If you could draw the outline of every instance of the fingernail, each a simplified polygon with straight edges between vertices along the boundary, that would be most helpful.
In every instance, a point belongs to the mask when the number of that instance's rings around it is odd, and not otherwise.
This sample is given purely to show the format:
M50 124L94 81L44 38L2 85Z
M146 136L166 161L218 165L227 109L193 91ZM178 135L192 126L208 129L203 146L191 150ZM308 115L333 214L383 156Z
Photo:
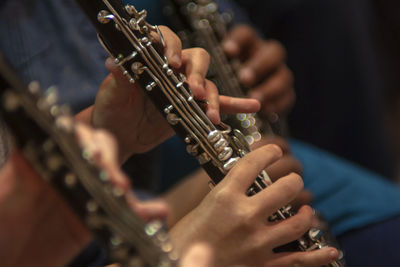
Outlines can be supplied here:
M254 71L250 68L244 68L239 71L239 77L240 81L246 85L248 85L254 82L255 76Z

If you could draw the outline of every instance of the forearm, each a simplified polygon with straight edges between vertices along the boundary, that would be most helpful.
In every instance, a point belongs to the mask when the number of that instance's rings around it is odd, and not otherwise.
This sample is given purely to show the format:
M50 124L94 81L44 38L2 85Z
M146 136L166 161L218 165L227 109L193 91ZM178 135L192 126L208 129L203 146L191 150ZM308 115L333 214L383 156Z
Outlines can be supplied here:
M169 214L167 218L167 224L170 229L181 219L198 205L207 194L210 190L207 184L209 179L208 175L206 174L204 170L200 169L193 173L189 176L182 182L167 192L163 197L168 204L170 208Z

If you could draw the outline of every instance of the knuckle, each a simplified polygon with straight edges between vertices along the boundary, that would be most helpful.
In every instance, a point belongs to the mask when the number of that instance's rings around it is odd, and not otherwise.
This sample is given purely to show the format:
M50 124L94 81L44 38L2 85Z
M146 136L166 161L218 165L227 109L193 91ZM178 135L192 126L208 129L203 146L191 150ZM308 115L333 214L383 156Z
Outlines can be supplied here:
M196 52L200 55L199 56L203 58L203 59L210 60L210 56L208 52L203 48L196 48Z
M273 144L269 144L265 146L264 147L264 151L274 158L278 158L282 156L282 149L277 145Z
M311 225L314 219L314 212L312 208L308 205L304 205L302 208L302 210L304 218L303 217L304 222L308 225Z
M299 218L297 218L296 223L293 223L293 229L292 227L293 235L297 238L298 238L305 234L309 228L309 224L303 220L298 219L302 216L299 216Z
M299 176L302 172L302 166L300 162L295 158L292 156L287 156L285 165L287 166L289 171L293 173L299 174Z
M292 188L294 192L298 191L299 192L304 188L304 184L303 180L299 174L291 172L288 177L291 180L289 184L293 186L293 188Z
M229 198L230 200L232 195L230 191L231 190L226 189L226 187L217 191L216 192L214 196L215 203L219 204L223 204L227 202L229 202Z
M311 227L312 226L313 214L310 207L310 210L306 212L304 209L301 214L298 214L293 217L292 226L293 235L297 237L300 237L306 233Z
M284 59L286 59L287 55L286 49L284 47L279 41L275 40L269 40L268 43L271 48L272 49L273 49L275 54Z
M207 79L205 79L205 83L206 87L211 91L209 92L218 92L218 89L215 83L214 82Z
M285 195L291 196L293 195L297 195L303 188L303 182L301 178L298 174L294 173L290 173L290 174L276 181L278 182L275 183L279 183L280 188L281 186L281 191L285 193Z
M235 218L234 223L236 226L236 228L239 228L244 230L247 232L255 226L255 212L251 211L252 210L240 209L236 209L234 213L235 214Z

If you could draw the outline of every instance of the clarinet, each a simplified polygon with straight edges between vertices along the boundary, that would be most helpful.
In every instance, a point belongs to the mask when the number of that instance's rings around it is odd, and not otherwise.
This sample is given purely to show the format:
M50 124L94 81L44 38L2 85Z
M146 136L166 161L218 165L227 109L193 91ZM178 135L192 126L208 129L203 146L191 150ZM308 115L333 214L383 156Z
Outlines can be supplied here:
M211 68L210 75L213 80L218 86L218 90L222 94L240 97L245 97L244 88L241 86L236 74L237 67L240 63L236 60L229 60L222 49L221 42L227 34L230 25L234 14L227 12L221 13L217 4L214 0L165 0L166 7L164 8L164 12L173 28L178 34L182 40L185 46L200 46L207 50L211 56ZM280 127L278 122L279 118L273 114L268 118L268 122L256 114L238 114L233 118L228 118L229 122L244 133L247 141L250 145L260 140L262 136L270 134L281 133ZM338 248L337 241L329 234L328 227L324 227L325 231L324 236L328 244L333 245ZM344 265L344 259L341 264Z
M163 45L163 38L159 28L146 22L147 10L138 11L133 5L122 5L120 0L76 0L87 15L97 30L100 42L131 83L139 82L141 86L158 109L178 135L186 144L187 152L196 158L209 175L213 185L218 184L239 160L250 151L249 145L241 132L224 123L217 125L213 124L195 100L185 81L184 75L175 72L170 67L165 57L159 51L153 34L157 34ZM288 245L287 249L298 251L308 251L322 248L327 246L321 231L317 229L310 229L303 237ZM264 189L272 183L266 172L262 171L248 190L247 195L251 196ZM289 205L281 208L269 218L273 221L283 220L295 215ZM331 267L342 266L339 262L334 262Z
M5 61L0 53L0 118L5 121L7 128L11 133L15 144L45 181L50 183L67 202L81 220L93 234L97 243L105 249L109 258L123 266L134 267L138 266L155 267L175 267L178 255L173 251L171 243L161 221L154 221L146 224L132 211L125 199L125 194L111 183L108 173L94 165L90 155L86 149L79 146L76 141L74 130L74 120L68 106L61 106L56 103L57 95L55 88L50 88L41 95L39 83L33 82L27 87Z
M229 12L219 13L218 6L213 0L164 0L165 4L164 12L174 30L182 40L184 47L200 46L207 50L211 57L210 71L208 77L216 84L220 94L238 97L246 97L244 92L247 90L240 83L238 79L237 72L240 62L234 59L229 60L225 54L221 46L221 42L225 36L233 18L233 14ZM241 113L234 115L230 115L224 116L224 120L236 128L240 129L245 136L250 145L261 140L262 135L283 135L282 126L277 113L271 113L266 116L261 116L261 114L248 114Z

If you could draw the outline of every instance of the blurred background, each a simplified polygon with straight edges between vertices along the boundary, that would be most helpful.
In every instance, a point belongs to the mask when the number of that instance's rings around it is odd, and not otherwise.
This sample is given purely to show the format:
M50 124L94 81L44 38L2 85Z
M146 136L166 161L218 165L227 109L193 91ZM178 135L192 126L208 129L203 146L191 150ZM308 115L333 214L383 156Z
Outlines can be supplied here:
M330 1L306 0L289 0L285 1L273 0L264 1L248 0L236 0L247 11L252 21L267 38L275 38L282 42L288 50L288 64L295 76L295 88L297 95L297 102L288 119L290 132L292 136L333 152L390 178L399 180L400 140L400 113L399 108L400 94L400 15L400 2L391 0L387 1L335 0Z

